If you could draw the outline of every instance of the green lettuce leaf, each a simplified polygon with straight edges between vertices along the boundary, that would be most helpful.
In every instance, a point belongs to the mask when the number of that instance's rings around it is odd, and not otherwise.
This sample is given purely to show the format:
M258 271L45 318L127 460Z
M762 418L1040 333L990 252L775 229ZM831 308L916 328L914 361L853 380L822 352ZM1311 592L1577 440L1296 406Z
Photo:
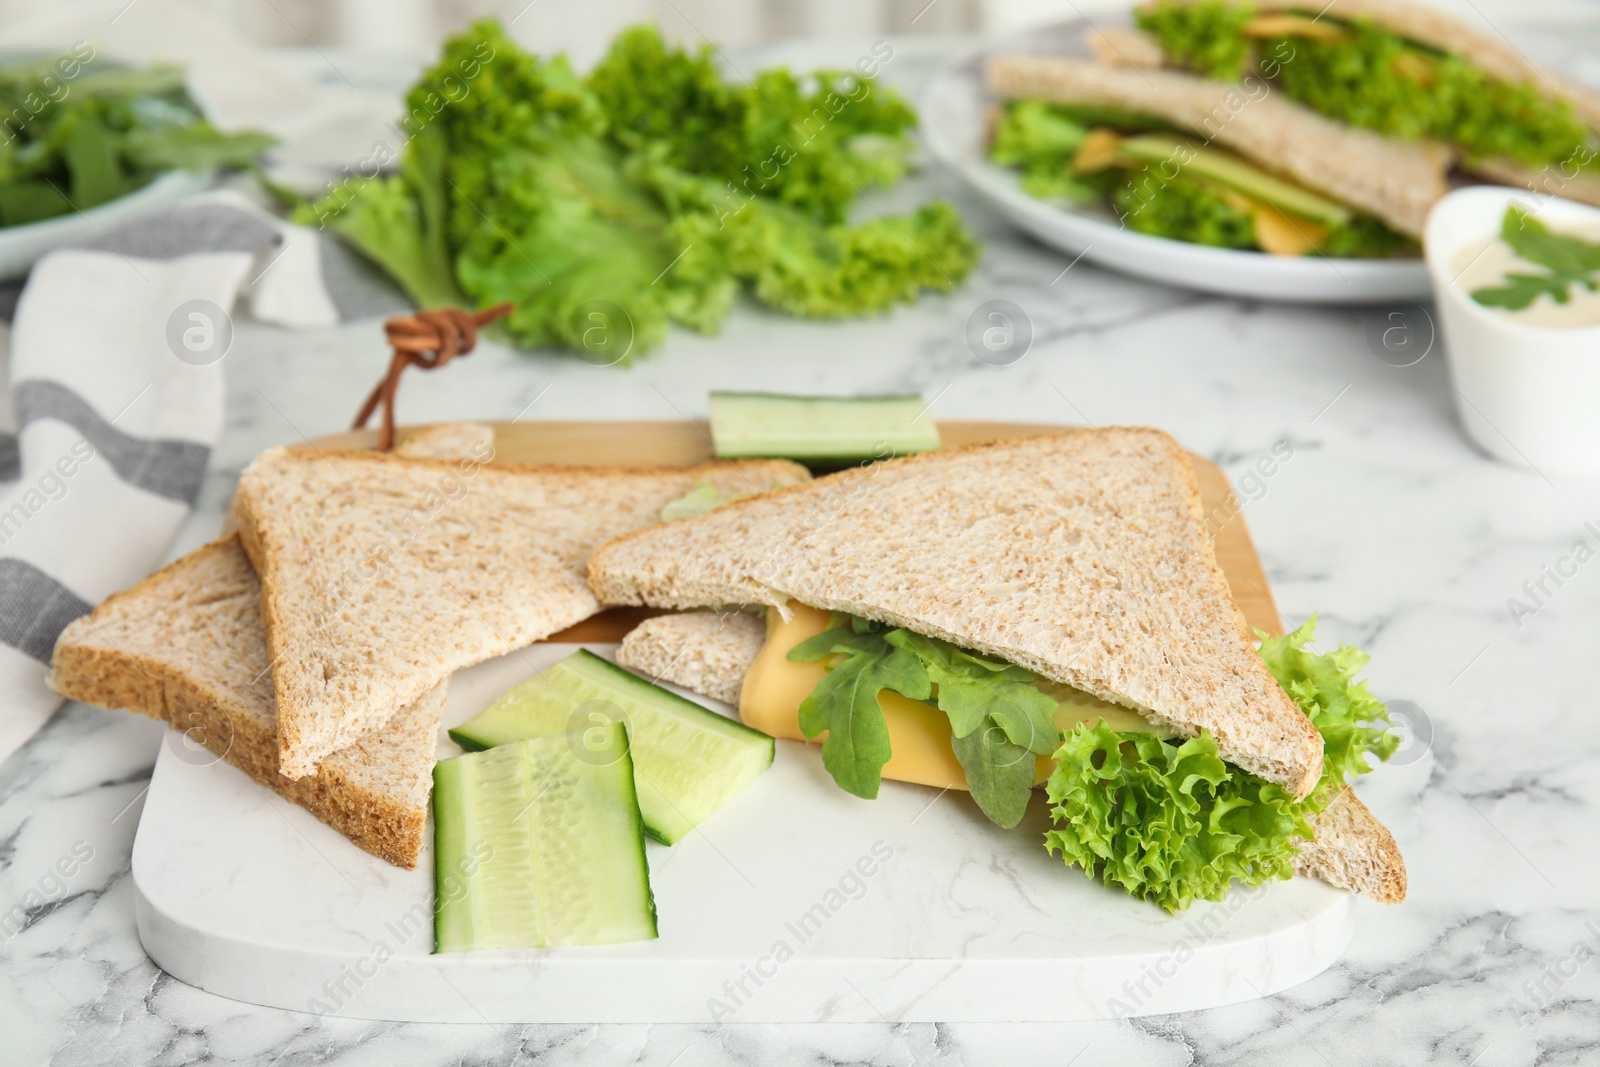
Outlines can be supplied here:
M1000 165L1016 167L1021 171L1020 185L1025 192L1039 199L1064 201L1068 203L1091 203L1102 199L1115 175L1110 173L1095 175L1079 175L1071 168L1071 160L1091 126L1066 109L1044 101L1027 99L1006 102L990 150L990 160Z
M1170 61L1211 78L1227 81L1237 80L1245 74L1251 59L1251 43L1242 33L1244 26L1256 15L1252 5L1221 0L1198 0L1192 3L1159 3L1135 8L1137 26L1155 37Z
M1288 96L1331 118L1400 138L1437 140L1461 146L1473 158L1509 157L1534 168L1587 156L1590 130L1568 101L1550 97L1538 83L1501 81L1462 56L1441 53L1408 40L1363 18L1348 22L1323 16L1318 20L1346 31L1343 40L1327 41L1303 37L1250 39L1243 35L1244 26L1256 13L1252 4L1216 0L1193 3L1160 3L1138 9L1138 24L1157 39L1166 55L1179 65L1216 79L1239 80L1259 55L1263 71ZM1306 15L1316 15L1321 5L1307 5Z
M1229 202L1220 188L1207 183L1179 178L1165 182L1141 174L1119 186L1113 193L1113 203L1129 228L1149 235L1216 247L1255 249L1254 223L1250 214Z
M1318 812L1347 784L1376 768L1376 764L1391 758L1401 739L1391 731L1387 707L1356 677L1371 659L1365 652L1348 645L1322 655L1308 650L1317 621L1313 616L1294 632L1274 638L1259 631L1260 654L1282 687L1305 711L1324 738L1324 764L1319 784L1305 802Z
M427 127L416 134L398 175L368 178L359 176L345 180L316 202L297 205L289 217L300 225L326 227L387 272L420 307L462 306L469 302L457 284L450 262L446 231L449 197L443 176L446 147L437 127Z
M1311 834L1308 818L1320 812L1352 776L1371 770L1369 759L1386 760L1397 747L1399 738L1388 730L1388 711L1356 676L1369 657L1349 646L1322 655L1307 649L1315 628L1315 618L1291 634L1262 640L1261 656L1283 687L1312 720L1324 737L1324 768L1318 784L1306 799L1296 802L1284 789L1223 761L1209 733L1179 742L1112 730L1103 722L1081 725L1066 736L1047 786L1054 828L1046 833L1046 848L1092 877L1176 913L1198 900L1220 900L1234 882L1249 886L1289 877L1301 842Z
M459 290L458 304L513 303L514 311L494 328L519 346L570 349L599 364L625 363L663 342L672 323L708 334L721 328L742 285L770 306L798 315L829 317L875 312L960 283L975 265L978 247L947 204L934 202L907 216L846 221L866 189L893 183L906 172L913 112L888 88L834 72L801 79L783 70L761 72L750 85L723 79L708 48L693 53L670 46L649 26L625 31L588 78L579 77L562 56L545 61L522 50L491 20L453 38L407 96L409 141L399 178L347 182L307 209L394 277L419 304L442 303L436 296Z
M659 150L663 161L674 168L736 187L742 196L759 195L796 208L826 225L844 222L863 190L892 184L906 173L911 145L908 134L916 122L915 113L899 95L846 71L824 70L803 78L783 69L760 70L748 86L724 82L709 44L694 53L667 45L653 28L640 26L622 32L587 81L609 119L609 136L627 151Z
M1121 886L1131 895L1176 913L1199 899L1221 900L1235 879L1250 886L1292 875L1295 840L1311 834L1304 813L1283 788L1233 768L1220 757L1214 738L1204 734L1175 745L1147 735L1113 731L1103 722L1074 728L1056 754L1057 766L1046 786L1056 828L1045 833L1046 848L1105 884Z

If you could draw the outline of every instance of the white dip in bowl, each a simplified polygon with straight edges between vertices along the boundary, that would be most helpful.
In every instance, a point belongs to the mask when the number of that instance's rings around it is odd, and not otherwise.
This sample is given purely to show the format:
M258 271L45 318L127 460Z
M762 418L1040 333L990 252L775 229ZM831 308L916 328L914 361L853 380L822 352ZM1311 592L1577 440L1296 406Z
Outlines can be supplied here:
M1471 292L1505 285L1507 273L1544 273L1544 268L1519 258L1499 237L1508 206L1518 204L1552 232L1600 241L1600 209L1528 191L1497 187L1469 187L1451 193L1434 206L1426 225L1424 244L1459 415L1467 435L1493 456L1547 474L1600 474L1600 295L1573 284L1565 305L1542 295L1521 311L1485 305L1472 298Z

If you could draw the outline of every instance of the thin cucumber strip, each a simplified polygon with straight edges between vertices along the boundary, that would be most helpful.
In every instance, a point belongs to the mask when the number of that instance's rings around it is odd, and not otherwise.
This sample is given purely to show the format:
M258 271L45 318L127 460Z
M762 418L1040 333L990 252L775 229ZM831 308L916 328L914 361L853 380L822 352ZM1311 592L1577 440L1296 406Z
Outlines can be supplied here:
M712 392L710 399L710 424L716 455L726 458L783 457L819 465L847 464L939 449L940 435L923 399L916 395L851 398L790 396L755 393Z
M600 945L656 938L657 928L626 728L619 722L599 729L588 747L565 734L536 738L438 762L434 771L435 861L435 952L575 945Z
M774 739L649 682L583 649L507 692L475 718L449 732L463 748L479 750L554 733L571 733L583 744L604 738L603 727L617 721L628 724L640 808L647 833L665 844L672 845L743 790L773 763Z
M1348 207L1269 173L1232 153L1202 145L1189 139L1158 134L1146 134L1121 140L1118 151L1146 164L1162 166L1176 160L1191 174L1210 179L1289 214L1309 219L1331 227L1348 226L1354 213Z

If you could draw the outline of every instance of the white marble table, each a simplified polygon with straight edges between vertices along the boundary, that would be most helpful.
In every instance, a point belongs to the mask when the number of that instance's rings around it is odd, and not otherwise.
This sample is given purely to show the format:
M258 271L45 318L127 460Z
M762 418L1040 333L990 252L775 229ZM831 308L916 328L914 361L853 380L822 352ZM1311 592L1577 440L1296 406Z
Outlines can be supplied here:
M163 728L140 717L71 705L0 770L0 906L38 890L53 900L15 937L0 932L0 1063L365 1063L738 1064L1112 1064L1581 1063L1600 1057L1600 858L1600 729L1594 725L1593 637L1600 625L1600 571L1583 568L1517 624L1507 605L1600 521L1600 481L1550 481L1485 459L1458 433L1440 353L1402 369L1376 359L1363 338L1375 313L1247 304L1171 291L1078 265L1018 238L963 199L988 252L966 289L871 322L803 324L742 307L719 338L676 333L664 349L626 370L488 347L441 373L408 381L400 403L403 421L703 416L709 386L813 392L922 391L939 417L1161 425L1238 477L1284 441L1291 457L1246 495L1245 512L1287 621L1320 611L1324 639L1353 641L1373 653L1370 676L1381 697L1411 701L1433 734L1363 786L1363 795L1397 834L1410 866L1411 899L1394 909L1358 901L1355 938L1341 964L1286 994L1231 1008L1112 1025L424 1026L323 1019L228 1001L171 980L144 957L133 927L128 857ZM342 428L388 359L375 323L295 335L241 321L229 364L229 422L198 509L172 554L211 538L238 471L260 448ZM972 309L997 296L1021 304L1036 326L1032 351L1006 368L979 363L962 339ZM63 856L73 875L53 883ZM926 182L961 198L939 175Z

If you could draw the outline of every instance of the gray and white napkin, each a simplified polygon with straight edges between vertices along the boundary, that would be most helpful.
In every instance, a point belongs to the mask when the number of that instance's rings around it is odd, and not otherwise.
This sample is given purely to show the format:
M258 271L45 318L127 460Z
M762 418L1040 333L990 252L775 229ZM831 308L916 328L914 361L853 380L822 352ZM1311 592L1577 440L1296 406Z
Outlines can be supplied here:
M244 299L257 319L300 329L404 308L399 296L324 235L274 220L238 196L222 192L152 215L100 235L91 247L52 252L35 266L19 295L4 355L9 392L0 402L0 759L6 758L38 730L62 701L46 685L50 655L60 630L106 597L141 580L162 560L193 505L224 420L223 352L231 332L230 313Z

